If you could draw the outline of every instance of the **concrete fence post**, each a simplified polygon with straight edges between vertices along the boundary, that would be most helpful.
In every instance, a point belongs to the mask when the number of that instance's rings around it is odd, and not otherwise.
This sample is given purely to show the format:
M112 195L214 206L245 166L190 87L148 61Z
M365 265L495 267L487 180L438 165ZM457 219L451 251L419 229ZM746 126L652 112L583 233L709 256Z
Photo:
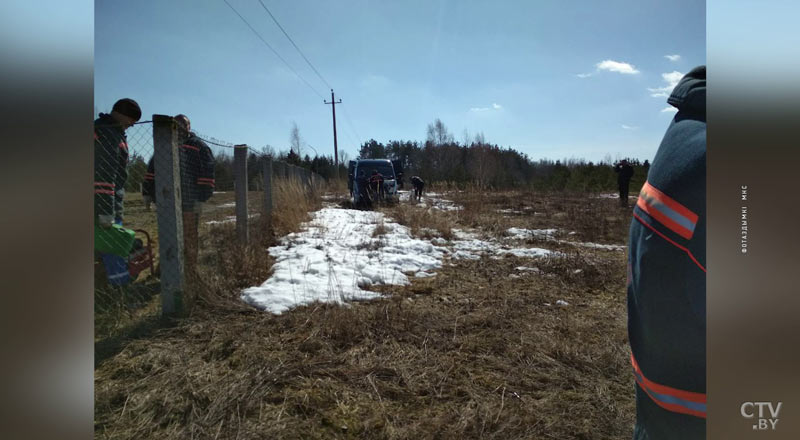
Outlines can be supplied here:
M272 158L266 158L263 163L263 170L262 172L263 176L264 198L264 207L263 212L264 220L268 226L271 224L271 219L273 202L272 183Z
M249 237L247 195L248 189L247 166L248 149L247 145L235 145L234 150L234 170L236 226L237 236L241 244L247 244Z
M154 167L155 194L157 195L157 215L161 289L162 316L174 316L184 311L184 295L185 286L183 252L183 229L181 200L180 165L176 127L173 117L164 115L153 115Z

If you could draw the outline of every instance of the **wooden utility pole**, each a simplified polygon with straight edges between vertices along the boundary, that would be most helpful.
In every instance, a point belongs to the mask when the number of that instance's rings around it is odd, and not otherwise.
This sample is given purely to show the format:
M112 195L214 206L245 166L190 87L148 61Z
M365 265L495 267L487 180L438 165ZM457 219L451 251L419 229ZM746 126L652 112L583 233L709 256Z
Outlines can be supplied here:
M249 233L248 222L248 199L247 195L248 191L247 165L248 153L248 145L234 145L234 174L235 178L234 182L235 196L236 224L237 235L241 244L248 244Z
M342 103L341 99L337 102L335 101L333 88L331 91L331 102L324 101L325 104L332 104L333 124L334 145L335 161L335 176L338 180L339 175L338 160L338 149L336 129L335 110L335 104Z

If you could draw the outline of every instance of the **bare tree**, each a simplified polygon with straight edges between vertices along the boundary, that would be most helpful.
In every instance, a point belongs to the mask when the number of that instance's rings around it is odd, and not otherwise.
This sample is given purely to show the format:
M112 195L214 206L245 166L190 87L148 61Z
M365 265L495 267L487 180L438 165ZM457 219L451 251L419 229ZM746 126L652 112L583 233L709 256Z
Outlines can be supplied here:
M346 166L350 160L350 155L345 151L339 151L339 159L341 164L345 164Z
M497 158L490 146L482 142L479 145L476 140L476 144L471 148L470 163L468 168L473 179L478 185L480 189L485 189L496 178L499 167L499 163Z
M449 143L453 142L453 137L448 131L446 127L438 117L433 123L428 125L427 130L427 141L434 145L439 146Z
M300 134L299 129L296 123L297 122L293 122L293 127L290 133L290 147L291 151L295 153L298 157L302 157L302 140Z
M463 146L465 147L469 147L470 145L471 138L469 134L469 132L467 128L464 128L462 135L463 139Z
M482 145L486 143L484 134L482 133L484 132L480 132L475 135L474 142L475 144Z

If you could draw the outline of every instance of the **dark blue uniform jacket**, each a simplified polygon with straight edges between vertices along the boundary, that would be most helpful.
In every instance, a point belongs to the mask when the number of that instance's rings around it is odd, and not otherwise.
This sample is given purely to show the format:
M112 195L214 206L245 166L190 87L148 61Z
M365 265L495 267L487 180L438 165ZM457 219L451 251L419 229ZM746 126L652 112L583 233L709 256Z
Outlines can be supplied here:
M665 135L653 161L633 213L629 239L628 282L628 328L636 386L637 420L634 439L701 439L705 437L706 390L706 154L706 73L703 65L689 72L673 90L668 102L678 110Z

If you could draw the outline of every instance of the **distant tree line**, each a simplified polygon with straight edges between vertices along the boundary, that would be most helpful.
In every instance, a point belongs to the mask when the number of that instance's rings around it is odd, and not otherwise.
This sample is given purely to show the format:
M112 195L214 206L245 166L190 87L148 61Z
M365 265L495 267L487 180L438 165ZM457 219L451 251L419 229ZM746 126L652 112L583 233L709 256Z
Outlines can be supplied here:
M458 185L472 185L485 189L533 188L537 190L598 191L610 191L616 189L616 176L610 154L600 163L573 158L561 160L540 159L535 161L510 147L504 148L486 141L481 132L472 137L465 134L462 142L456 142L441 120L437 119L427 127L427 136L425 142L392 140L384 144L372 139L360 145L359 158L386 158L399 161L402 165L406 183L412 175L420 175L427 183L448 182ZM302 154L303 142L295 123L291 131L289 152L276 152L268 145L260 153L250 152L248 159L248 179L250 189L261 189L263 162L269 158L308 169L327 179L334 178L336 169L333 156L326 156ZM217 191L233 191L233 155L223 150L216 153L215 175ZM134 154L129 161L129 177L126 191L137 191L146 171L146 162L141 156ZM646 177L645 165L636 158L626 158L635 170L631 188L640 188ZM347 154L340 154L338 177L347 177Z
M510 148L503 148L485 141L484 136L479 133L473 139L466 135L462 143L456 142L443 123L438 119L427 128L427 140L423 143L412 141L390 141L384 144L372 139L362 144L359 153L360 158L385 158L401 161L406 179L413 175L418 175L428 182L450 182L460 185L470 184L486 189L531 188L542 190L601 191L616 189L617 179L610 156L603 161L596 163L582 159L551 160L545 159L534 161L525 154ZM635 188L644 182L646 174L645 167L637 158L627 158L636 171L630 187Z

